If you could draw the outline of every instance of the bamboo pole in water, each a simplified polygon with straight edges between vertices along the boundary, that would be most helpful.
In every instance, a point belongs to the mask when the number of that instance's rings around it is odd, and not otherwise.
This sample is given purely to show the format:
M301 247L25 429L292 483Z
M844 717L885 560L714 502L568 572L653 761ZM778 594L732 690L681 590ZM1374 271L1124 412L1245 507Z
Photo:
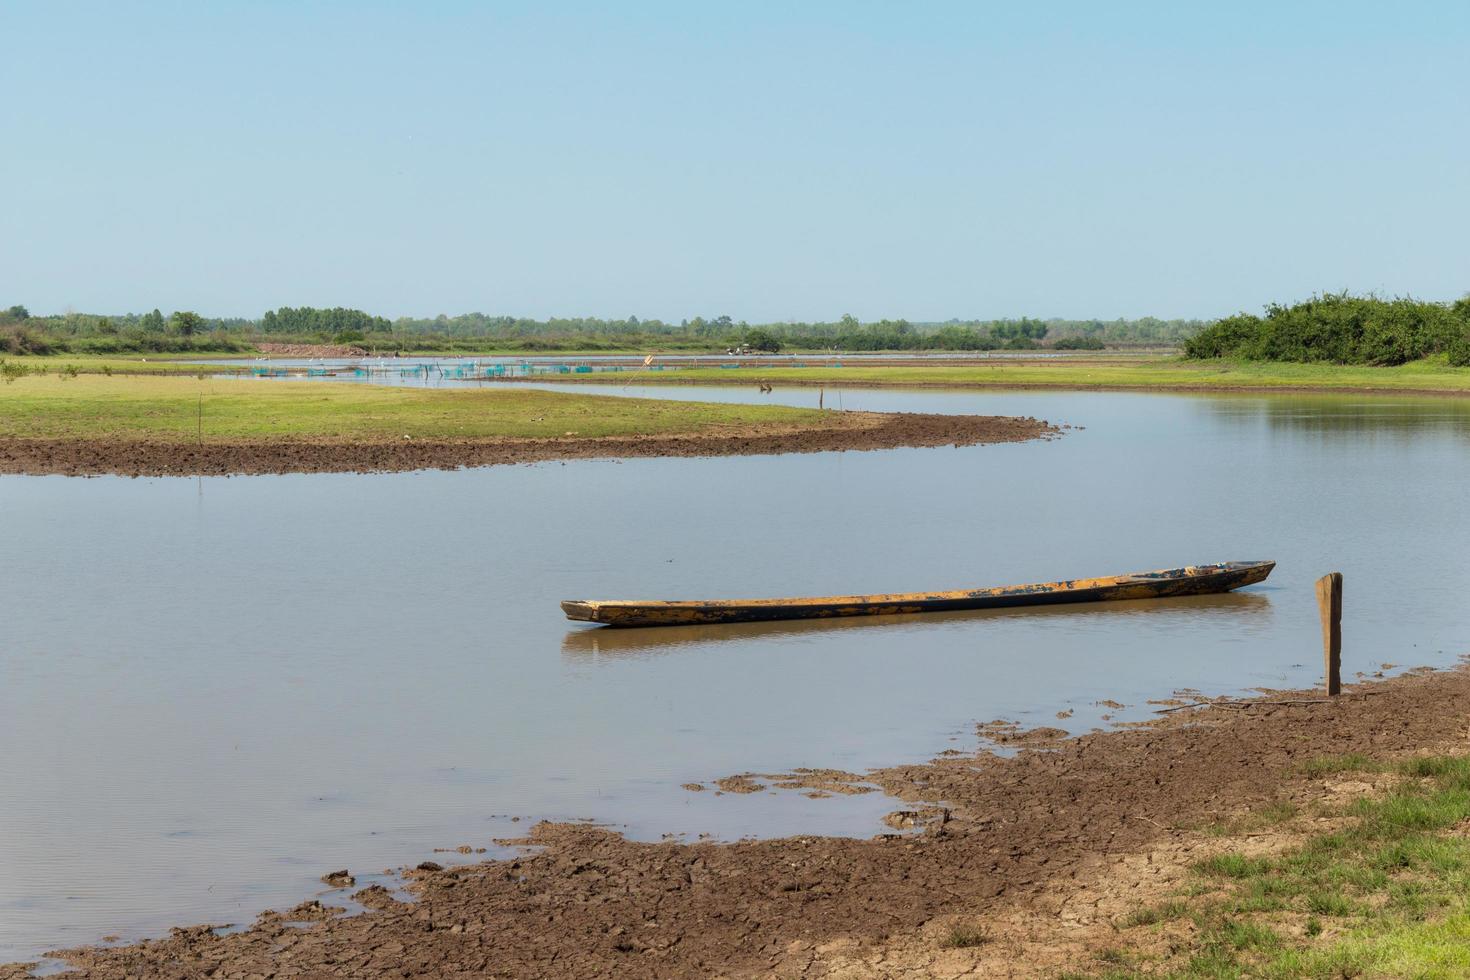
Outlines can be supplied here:
M1339 572L1332 572L1316 581L1316 592L1322 623L1323 632L1326 687L1328 696L1339 696L1341 688L1341 626L1343 575Z

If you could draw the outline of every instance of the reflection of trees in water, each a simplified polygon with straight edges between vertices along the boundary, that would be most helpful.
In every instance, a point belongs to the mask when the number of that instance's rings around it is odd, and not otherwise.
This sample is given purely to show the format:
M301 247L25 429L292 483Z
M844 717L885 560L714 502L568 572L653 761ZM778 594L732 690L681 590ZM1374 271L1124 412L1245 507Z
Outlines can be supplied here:
M1136 620L1164 617L1197 617L1203 624L1223 620L1231 622L1251 621L1254 626L1272 615L1271 601L1263 594L1241 592L1216 595L1117 601L982 610L717 625L699 625L635 628L579 627L571 629L562 640L562 655L573 658L652 655L676 652L680 648L737 641L812 638L841 631L894 630L896 639L905 634L912 635L926 629L970 623L980 628L986 620L1053 622L1063 620L1082 621L1102 618Z
M1264 424L1270 429L1325 436L1382 437L1398 440L1429 434L1449 433L1470 439L1470 398L1435 398L1403 399L1380 395L1359 397L1314 395L1310 396L1261 396L1213 397L1207 403L1209 413L1223 422L1235 424Z

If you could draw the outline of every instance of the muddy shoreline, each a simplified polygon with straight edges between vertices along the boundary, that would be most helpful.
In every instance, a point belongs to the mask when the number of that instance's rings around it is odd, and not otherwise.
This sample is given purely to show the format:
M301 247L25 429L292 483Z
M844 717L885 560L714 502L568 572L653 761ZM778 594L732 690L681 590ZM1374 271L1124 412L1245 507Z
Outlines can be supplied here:
M445 439L423 438L383 441L352 439L208 439L202 442L107 439L48 439L0 438L0 473L37 475L210 476L298 473L361 473L443 469L565 460L649 457L702 457L970 445L1024 441L1057 435L1060 429L1040 419L907 413L832 412L818 426L726 426L686 435L629 436L539 439Z
M356 345L304 344L267 342L256 343L257 350L267 358L274 357L297 358L364 358L372 356L367 349Z
M1187 394L1310 394L1470 398L1470 389L1407 388L1321 385L1133 384L1100 383L1096 384L967 380L896 380L892 381L831 379L813 380L774 378L768 373L761 373L758 381L793 388L908 389L939 389ZM758 384L753 373L750 378L659 380L634 381L624 374L615 382L588 376L506 377L484 382L488 384L523 383L579 385L598 384L646 385L659 387L708 386L728 387Z
M1462 668L1357 685L1330 702L1315 692L1276 693L1162 711L1154 722L1071 738L992 725L977 726L980 749L857 776L830 772L789 774L795 785L874 782L899 801L889 825L906 830L864 840L814 837L731 843L636 843L588 825L537 825L523 842L537 846L519 858L446 869L428 864L405 872L416 900L404 903L377 887L353 895L373 912L342 918L310 902L284 913L265 912L249 930L221 936L204 927L178 928L169 938L116 948L84 948L63 953L81 977L168 976L399 976L628 977L745 976L863 977L929 975L938 957L962 958L980 975L1010 975L980 966L1004 950L942 950L933 930L958 916L974 921L1033 915L1149 849L1168 845L1193 824L1267 803L1311 780L1301 764L1317 756L1409 754L1463 745L1470 707L1470 672ZM1006 758L990 750L996 743L1020 751ZM6 979L25 975L14 965L0 970Z

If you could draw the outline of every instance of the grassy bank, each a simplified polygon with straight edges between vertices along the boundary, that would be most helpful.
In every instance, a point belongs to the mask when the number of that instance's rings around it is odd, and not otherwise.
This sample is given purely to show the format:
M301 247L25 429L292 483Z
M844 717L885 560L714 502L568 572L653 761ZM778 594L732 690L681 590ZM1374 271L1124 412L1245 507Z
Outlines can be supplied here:
M1085 358L1060 358L1055 360L997 361L992 364L949 366L830 366L831 361L812 359L807 367L703 368L617 374L618 383L683 384L735 384L976 387L1053 387L1066 389L1211 390L1295 390L1470 393L1470 368L1454 368L1439 360L1426 360L1395 367L1375 367L1259 362L1194 361L1175 358L1110 360ZM608 381L605 376L558 376L547 380L579 382Z
M1424 757L1397 765L1378 764L1363 756L1316 759L1306 765L1311 774L1353 779L1392 777L1389 788L1346 805L1320 806L1311 814L1285 803L1262 810L1249 828L1257 832L1300 833L1298 842L1272 854L1230 850L1195 864L1193 884L1168 901L1139 908L1118 924L1120 943L1095 970L1072 975L1118 980L1143 976L1218 978L1253 977L1445 977L1470 975L1470 842L1464 831L1470 816L1470 757ZM1303 822L1329 828L1300 834Z
M26 376L0 385L0 438L158 440L196 442L202 425L203 439L295 438L363 440L414 438L547 438L573 434L587 439L611 436L691 434L732 426L811 424L821 417L817 411L776 406L729 405L615 398L517 388L426 390L337 383L294 383L246 379L198 379L194 377L130 377L64 373Z
M127 375L158 375L163 374L192 375L243 372L245 368L201 363L202 359L220 359L235 356L168 353L143 355L78 355L74 354L48 355L0 356L0 382L36 375L73 376L79 374Z
M1079 390L1159 390L1163 391L1262 390L1298 390L1470 394L1470 368L1451 367L1442 356L1392 367L1183 359L1169 356L1109 355L997 361L963 365L864 365L824 356L811 356L804 367L781 366L670 368L653 372L633 369L611 374L549 375L535 380L572 383L877 386L1006 388L1050 387ZM55 357L17 357L0 359L0 373L70 377L78 375L201 375L247 370L202 364L183 355L157 355L144 358L65 356Z

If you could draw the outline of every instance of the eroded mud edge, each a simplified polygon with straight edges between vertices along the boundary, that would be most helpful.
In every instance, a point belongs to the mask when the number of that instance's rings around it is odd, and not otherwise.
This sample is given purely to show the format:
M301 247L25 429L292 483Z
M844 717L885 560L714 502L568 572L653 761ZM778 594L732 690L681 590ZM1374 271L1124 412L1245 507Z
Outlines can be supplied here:
M372 913L348 918L325 917L305 929L287 925L280 914L266 914L249 930L221 937L201 928L179 930L166 939L117 948L72 950L64 955L88 977L237 975L635 977L770 975L798 967L803 976L828 976L821 950L841 948L842 960L907 939L936 917L1011 909L1168 836L1171 828L1267 801L1300 776L1302 762L1321 755L1409 753L1463 740L1470 714L1470 672L1461 669L1413 674L1354 688L1330 702L1311 692L1261 696L1259 703L1225 702L1161 715L1155 723L1066 739L1042 738L1007 759L984 750L869 773L865 778L930 818L920 834L883 834L867 840L813 837L731 843L635 842L587 825L537 825L524 842L540 846L519 859L409 872L416 903L359 893Z
M1029 418L901 413L841 412L809 427L777 426L728 426L695 434L591 438L513 439L409 439L370 441L351 439L208 439L204 441L170 440L0 438L0 473L43 475L205 476L337 472L389 472L597 458L733 456L1015 442L1058 435L1060 430L1045 421Z

